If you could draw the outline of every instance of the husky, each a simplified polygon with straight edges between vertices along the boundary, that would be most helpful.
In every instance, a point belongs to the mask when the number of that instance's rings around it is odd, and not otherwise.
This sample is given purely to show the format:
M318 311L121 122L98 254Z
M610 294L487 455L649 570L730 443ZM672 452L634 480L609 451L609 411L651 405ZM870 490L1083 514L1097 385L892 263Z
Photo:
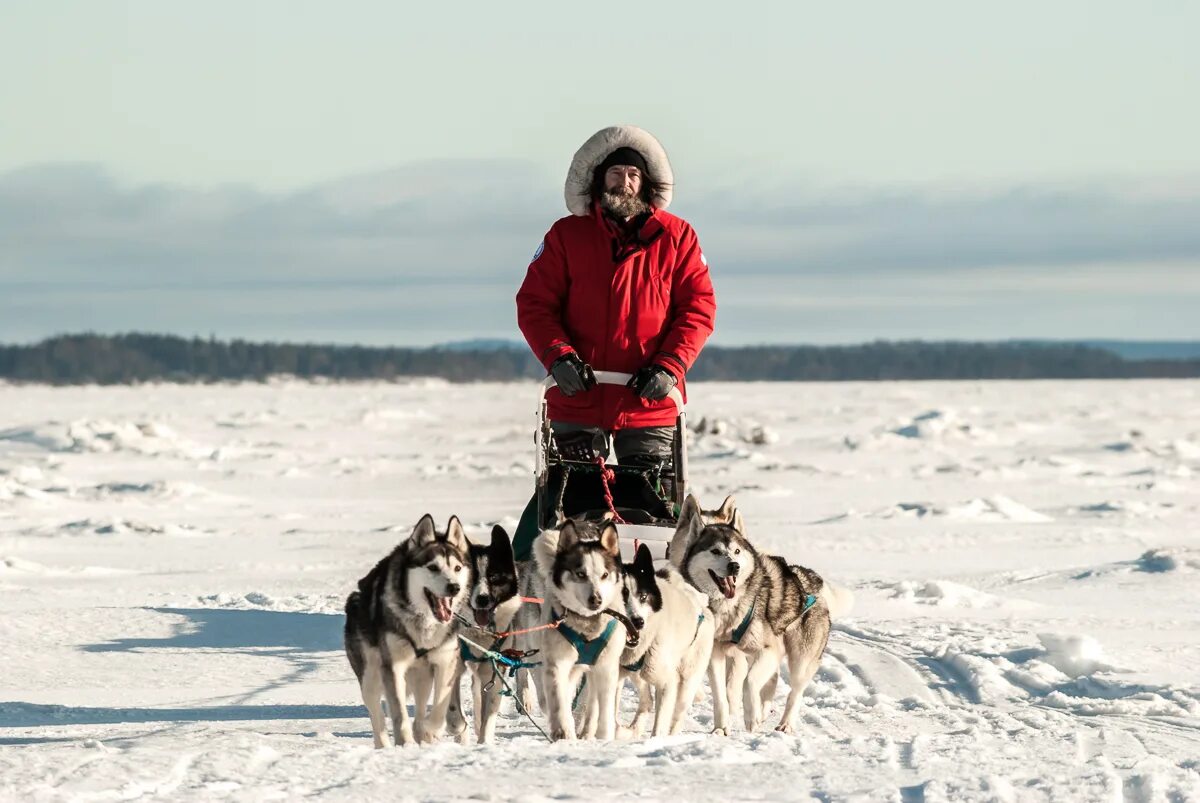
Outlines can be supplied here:
M584 522L568 520L559 528L542 531L533 546L534 565L544 592L541 620L547 628L540 632L541 675L551 739L559 740L576 738L571 713L573 695L585 676L598 711L597 736L605 740L614 738L620 659L628 631L611 609L620 605L622 578L618 531L612 521Z
M649 549L643 544L638 549L633 563L625 566L622 593L626 615L638 633L638 644L625 650L621 660L622 671L629 676L638 692L639 706L631 727L635 735L640 734L643 722L650 712L650 690L654 692L654 719L652 736L675 735L682 726L686 713L697 693L713 650L714 617L707 614L707 598L692 587L675 571L669 568L656 571Z
M409 536L357 583L359 588L347 597L344 642L347 656L359 682L361 693L369 714L376 748L388 747L388 735L381 697L386 699L397 745L434 741L444 733L454 685L461 672L455 618L466 602L471 571L468 541L457 517L451 517L444 533L436 530L432 516L424 515ZM415 722L410 720L406 704L411 684L415 701ZM426 713L425 703L432 692L432 709Z
M469 551L472 570L472 583L467 602L475 627L464 628L463 636L478 645L494 651L507 647L513 639L509 635L496 639L492 635L510 630L522 602L519 592L517 570L510 537L502 526L494 525L489 546L470 544ZM496 717L499 711L502 684L497 680L493 666L476 648L460 639L460 653L465 671L470 670L476 734L479 744L494 742ZM465 738L467 725L461 716L461 683L456 679L454 687L455 700L451 707L451 717L454 721L454 729Z
M698 502L689 495L681 511L672 557L685 579L708 597L708 608L714 619L714 645L709 667L709 679L713 697L714 732L729 734L730 699L741 697L741 678L727 679L728 660L742 654L748 664L744 716L748 731L760 728L763 718L762 689L776 677L785 654L788 660L790 691L778 730L785 733L796 732L801 694L816 672L832 626L819 575L790 566L780 557L759 553L733 523L706 523ZM735 513L729 521L739 521Z

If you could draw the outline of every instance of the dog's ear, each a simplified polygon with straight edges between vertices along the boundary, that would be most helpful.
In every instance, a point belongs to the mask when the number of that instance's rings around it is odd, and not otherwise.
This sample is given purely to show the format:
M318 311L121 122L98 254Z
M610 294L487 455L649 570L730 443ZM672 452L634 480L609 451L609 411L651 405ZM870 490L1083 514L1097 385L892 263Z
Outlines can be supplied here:
M457 516L452 515L448 523L446 533L445 540L451 547L464 553L469 550L469 542L460 521Z
M689 546L694 535L692 527L693 522L702 522L702 517L698 501L692 494L688 494L682 506L678 520L676 532L669 545L667 551L669 560L676 568L681 569Z
M619 534L615 525L611 522L606 522L601 532L599 540L603 549L610 555L619 557L620 552L619 547Z
M498 524L493 527L491 534L490 550L493 556L513 562L513 551L510 537L503 527Z
M729 495L725 499L721 506L716 512L716 519L722 523L733 525L737 511L735 499L733 495Z
M561 507L556 510L556 519L555 526L560 527L568 521L568 519L565 514Z
M427 512L418 522L408 540L417 548L423 547L434 542L437 537L436 528L432 516Z
M739 509L734 508L731 526L740 534L745 535L745 529L744 520Z
M557 550L560 553L565 551L578 542L580 538L575 522L571 520L567 520L562 526L559 532Z
M638 546L633 565L634 572L646 576L653 577L655 570L651 553L647 545L643 543Z

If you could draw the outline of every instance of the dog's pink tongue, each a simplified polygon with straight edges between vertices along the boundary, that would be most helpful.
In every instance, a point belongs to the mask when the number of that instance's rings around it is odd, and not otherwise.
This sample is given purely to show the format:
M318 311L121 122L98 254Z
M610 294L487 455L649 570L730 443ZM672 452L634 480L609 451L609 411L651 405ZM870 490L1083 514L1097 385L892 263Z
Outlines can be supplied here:
M722 579L721 585L721 589L724 595L727 599L731 599L735 596L736 590L736 577L731 575Z
M444 623L450 621L452 615L450 603L451 598L447 597L435 597L435 601L434 612L435 616L439 621Z
M475 610L474 615L475 620L478 626L483 627L487 627L489 623L489 611L485 610Z

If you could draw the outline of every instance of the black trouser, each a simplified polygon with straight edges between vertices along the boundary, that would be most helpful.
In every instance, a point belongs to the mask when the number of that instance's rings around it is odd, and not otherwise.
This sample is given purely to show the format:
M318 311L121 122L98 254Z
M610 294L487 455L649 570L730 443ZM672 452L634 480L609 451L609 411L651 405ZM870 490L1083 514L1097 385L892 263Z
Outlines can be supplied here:
M552 421L551 426L556 442L560 444L567 440L578 439L587 434L591 434L591 451L608 459L610 435L617 464L629 467L667 469L660 476L661 494L671 506L674 502L674 479L673 462L675 426L641 427L620 429L607 432L601 428L565 422Z
M665 469L659 476L661 492L669 508L674 504L675 483L673 462L675 430L674 426L630 428L607 432L600 428L564 422L550 422L560 452L573 459L588 459L579 453L581 447L592 454L601 455L608 459L610 434L617 463L623 466L650 469L660 468ZM513 544L517 560L529 560L532 543L538 530L536 494L523 513Z

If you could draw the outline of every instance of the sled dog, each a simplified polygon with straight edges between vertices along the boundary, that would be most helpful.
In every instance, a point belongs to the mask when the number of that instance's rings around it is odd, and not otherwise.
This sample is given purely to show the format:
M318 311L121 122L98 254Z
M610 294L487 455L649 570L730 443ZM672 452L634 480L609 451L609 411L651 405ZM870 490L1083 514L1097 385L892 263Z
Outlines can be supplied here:
M627 635L625 627L610 611L621 605L622 572L617 528L611 521L583 522L568 520L558 529L543 530L533 545L534 566L545 596L541 614L542 624L557 624L554 628L540 631L541 676L552 740L571 739L576 736L571 714L572 700L581 681L587 678L588 694L598 705L597 737L610 740L614 735L620 659Z
M687 711L696 695L709 662L713 646L714 620L707 610L707 598L690 585L672 568L656 570L649 549L643 545L638 548L633 563L625 565L622 592L625 613L639 635L637 645L624 650L621 661L622 672L631 678L639 695L639 706L631 728L635 735L640 734L643 722L650 712L650 692L654 693L654 719L652 736L676 734L682 726Z
M479 646L496 651L512 646L513 637L494 638L492 634L509 631L522 602L519 595L517 571L510 538L502 526L496 525L492 530L490 544L469 546L472 571L472 583L468 597L468 604L475 627L463 627L462 635ZM480 744L494 741L495 724L500 705L502 686L492 665L475 646L460 641L459 647L465 670L471 677L476 736ZM461 684L456 680L454 688L455 701L451 708L451 717L455 722L455 729L461 728L465 732L465 722L461 717Z
M758 552L735 525L728 523L705 523L703 512L694 497L689 496L681 511L672 555L685 579L708 597L708 608L714 619L714 644L708 674L713 695L714 732L729 733L730 697L740 697L742 683L725 675L729 659L742 654L748 664L744 713L747 730L755 730L763 723L762 689L776 677L785 654L789 665L790 693L777 731L795 732L802 692L818 668L832 626L819 575L810 570L789 566L783 558ZM741 521L735 512L729 521Z
M386 699L388 714L392 717L395 743L399 745L434 741L444 733L453 687L461 671L455 617L466 602L471 571L468 541L457 517L451 517L444 533L437 531L431 515L423 516L410 535L358 582L358 589L347 598L344 644L370 717L375 746L380 749L389 743L381 698ZM415 721L410 721L407 705L410 685L415 702ZM425 702L432 691L433 707L426 712Z

